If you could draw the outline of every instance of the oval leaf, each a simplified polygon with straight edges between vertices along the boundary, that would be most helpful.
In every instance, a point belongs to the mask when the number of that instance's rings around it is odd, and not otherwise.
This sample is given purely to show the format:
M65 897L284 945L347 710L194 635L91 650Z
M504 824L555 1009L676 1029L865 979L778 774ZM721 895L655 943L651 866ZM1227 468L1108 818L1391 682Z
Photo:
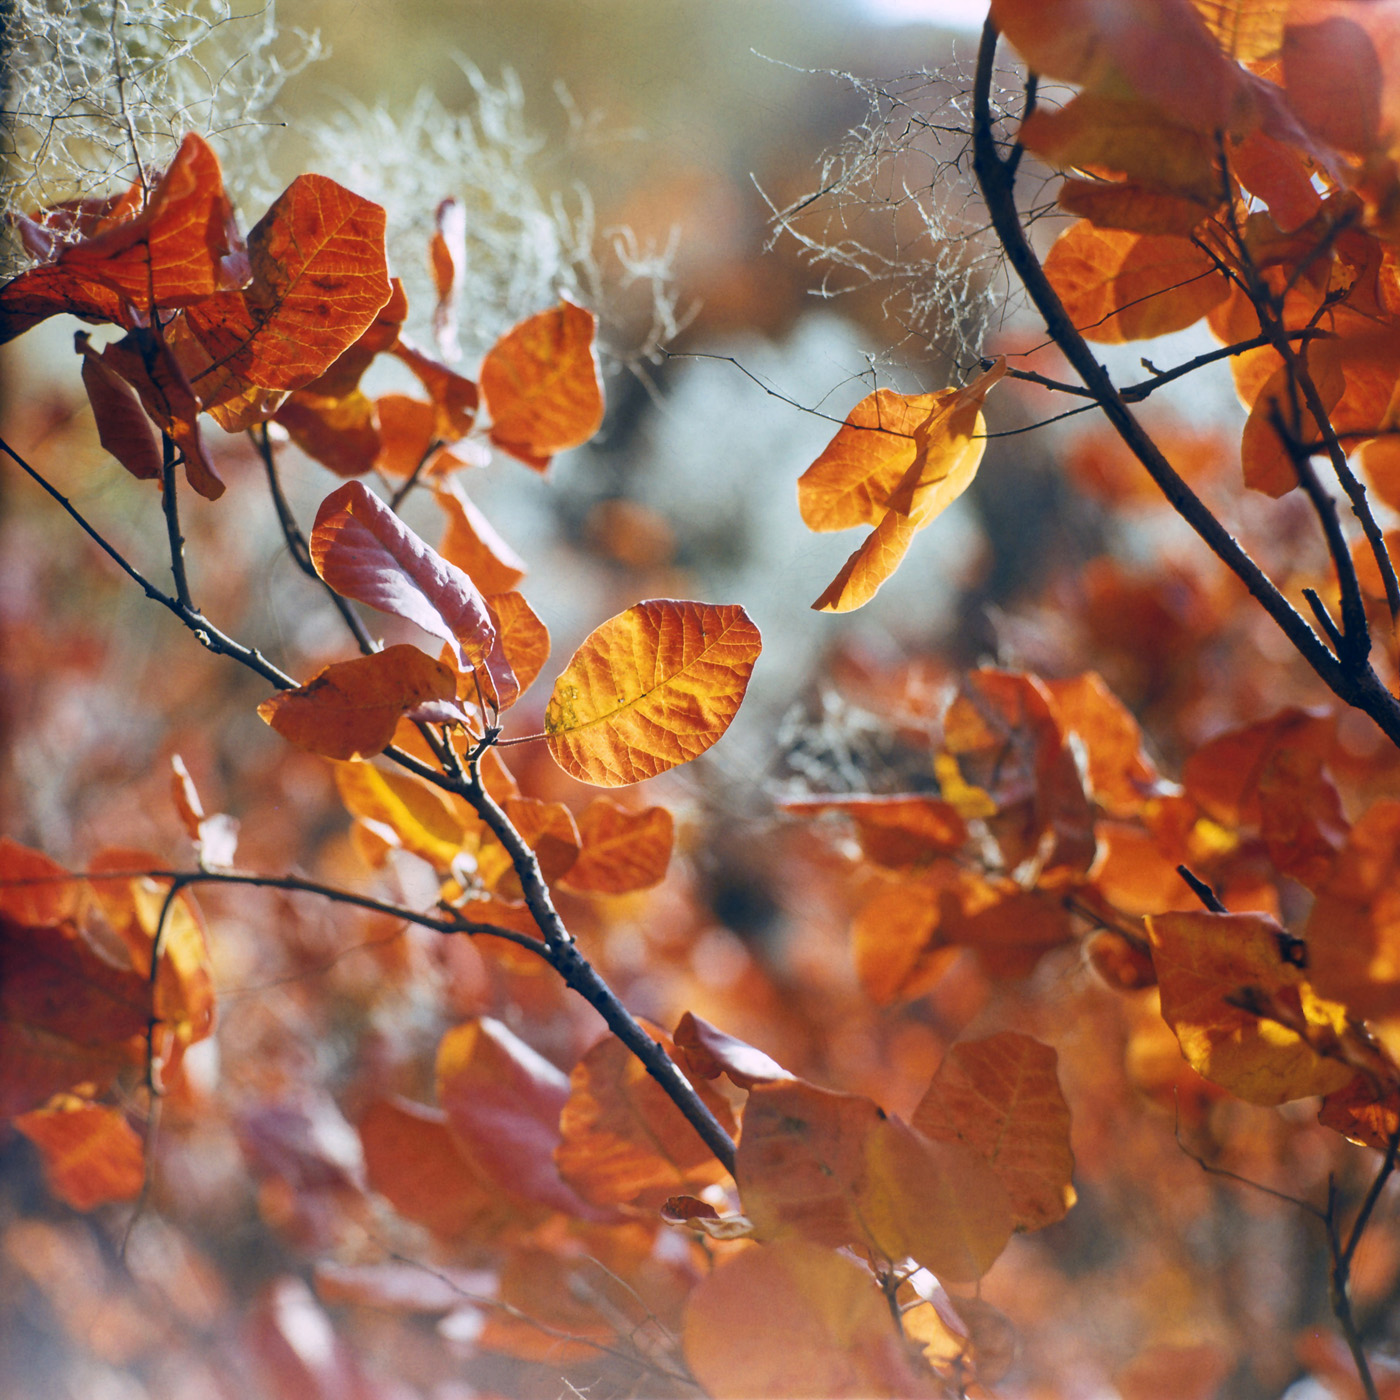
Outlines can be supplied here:
M65 1095L60 1101L17 1117L13 1125L37 1146L48 1188L54 1195L76 1210L87 1211L111 1202L133 1199L140 1193L146 1173L142 1141L117 1109L98 1105Z
M427 701L453 700L456 694L456 677L450 669L410 645L398 645L377 653L328 666L304 686L275 695L257 707L261 718L290 742L323 756L341 760L366 757L383 751L390 743L402 715Z
M664 879L672 852L673 820L668 809L656 806L639 811L630 810L606 798L598 798L586 808L577 821L582 845L581 853L563 880L569 889L604 894L620 894L652 887Z
M569 775L596 786L621 786L646 779L692 759L709 749L725 732L738 709L762 643L758 631L741 607L654 599L632 607L600 626L586 639L557 680L545 716L546 742L554 759Z
M408 620L449 645L460 669L483 664L497 639L484 598L464 572L439 556L362 483L352 480L332 493L321 503L309 542L311 557L321 577L339 594Z

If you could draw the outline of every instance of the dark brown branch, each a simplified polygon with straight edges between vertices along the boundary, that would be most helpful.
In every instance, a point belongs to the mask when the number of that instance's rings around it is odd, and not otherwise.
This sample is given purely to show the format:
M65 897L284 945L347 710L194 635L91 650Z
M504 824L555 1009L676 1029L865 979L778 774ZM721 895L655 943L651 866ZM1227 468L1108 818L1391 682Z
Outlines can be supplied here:
M162 433L162 474L161 479L162 509L166 523L172 576L175 585L176 597L183 608L195 611L189 589L184 552L185 541L179 523L177 480L175 471L176 453L175 444L168 434Z
M1147 470L1172 506L1241 582L1291 641L1301 656L1338 697L1369 715L1394 743L1400 744L1400 705L1369 667L1343 666L1312 628L1170 464L1133 414L1065 311L1024 233L1014 196L1014 184L999 153L991 127L990 96L992 70L999 31L990 17L983 31L974 86L974 169L994 227L1005 253L1044 320L1048 330L1126 445Z

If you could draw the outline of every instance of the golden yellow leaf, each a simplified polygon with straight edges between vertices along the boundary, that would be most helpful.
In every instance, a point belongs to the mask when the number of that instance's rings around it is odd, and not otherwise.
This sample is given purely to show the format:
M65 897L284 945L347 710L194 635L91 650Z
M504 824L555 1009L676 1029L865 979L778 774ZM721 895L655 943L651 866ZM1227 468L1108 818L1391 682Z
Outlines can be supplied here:
M420 780L407 774L383 772L366 763L338 763L335 772L337 786L346 809L383 839L428 861L437 869L448 870L468 838L463 825L438 793ZM478 833L472 832L473 846Z
M587 637L556 682L545 715L546 743L554 759L569 775L596 786L622 786L654 776L705 752L722 736L739 708L762 643L757 629L739 606L662 600L639 603L601 625Z

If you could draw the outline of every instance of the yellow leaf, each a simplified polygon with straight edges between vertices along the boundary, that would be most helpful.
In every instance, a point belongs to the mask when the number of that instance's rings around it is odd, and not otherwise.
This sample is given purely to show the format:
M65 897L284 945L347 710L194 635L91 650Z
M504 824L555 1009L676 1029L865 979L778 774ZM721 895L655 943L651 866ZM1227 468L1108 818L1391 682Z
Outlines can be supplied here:
M384 838L392 838L392 843L428 861L434 867L445 871L462 850L467 836L462 824L436 792L420 780L405 774L382 772L367 763L339 763L335 771L337 787L348 811Z
M546 743L554 759L569 775L597 786L622 786L654 776L704 753L722 736L739 708L762 643L757 629L739 606L653 600L637 604L598 627L582 644L556 682L545 715Z

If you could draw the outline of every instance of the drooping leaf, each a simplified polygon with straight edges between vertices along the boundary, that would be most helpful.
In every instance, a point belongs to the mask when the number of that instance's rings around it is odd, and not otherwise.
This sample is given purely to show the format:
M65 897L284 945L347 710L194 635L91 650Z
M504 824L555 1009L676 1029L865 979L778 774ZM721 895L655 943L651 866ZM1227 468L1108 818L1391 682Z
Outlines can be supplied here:
M288 397L277 410L274 420L286 428L293 441L306 454L342 476L358 476L373 469L382 449L381 433L374 403L360 391L353 390L341 398L324 397L301 389Z
M740 606L654 600L637 604L593 630L556 681L545 715L546 742L555 761L570 775L597 786L619 786L643 780L700 755L724 734L740 705L762 643L757 630Z
M474 424L479 403L479 389L477 384L423 353L401 336L393 347L392 353L413 372L428 393L433 413L433 436L443 443L454 443L466 436Z
M1088 341L1113 344L1154 337L1191 326L1226 298L1231 286L1208 255L1187 239L1103 229L1081 220L1059 237L1045 261L1045 271L1071 320Z
M83 358L82 378L97 428L100 444L136 479L159 479L162 469L162 452L156 428L143 408L135 389L92 347L86 333L77 332L74 344Z
M561 1141L555 1156L561 1175L582 1196L601 1205L630 1204L654 1209L673 1195L693 1192L725 1179L726 1172L692 1126L641 1063L615 1036L606 1036L589 1049L572 1071L570 1097L560 1116ZM702 1080L695 1087L708 1108L729 1131L733 1130L732 1115L726 1103ZM648 1032L674 1059L674 1046L660 1029L648 1026Z
M492 417L490 437L494 444L538 470L544 470L554 454L584 444L601 426L604 404L594 342L596 316L564 299L556 309L540 313L512 328L489 350L480 370L480 390Z
M573 890L602 894L620 894L653 887L665 877L673 844L673 820L668 809L656 806L640 810L628 809L602 796L592 801L577 820L582 847L578 857L563 878L566 886Z
M1071 1180L1074 1162L1070 1147L1070 1113L1058 1081L1055 1050L1025 1035L1008 1031L981 1040L958 1042L950 1048L912 1117L911 1126L937 1141L962 1141L987 1161L1008 1191L1016 1228L1033 1231L1062 1218L1076 1199Z
M89 1211L107 1203L134 1199L142 1189L145 1172L143 1142L118 1109L99 1105L65 1094L53 1102L15 1118L14 1126L37 1146L45 1178L51 1194L78 1211Z
M361 763L341 763L336 766L336 786L348 811L358 819L367 823L386 841L423 858L439 870L449 870L469 839L467 831L441 795L421 780L409 774L381 771L372 765Z
M384 248L385 213L381 207L354 194L323 175L306 174L295 179L248 235L252 280L246 291L221 293L198 302L186 311L186 322L212 362L194 381L206 403L221 401L250 387L286 391L305 387L322 374L368 330L392 295Z
M321 577L341 595L408 620L451 647L459 670L484 663L496 639L484 599L469 577L436 553L359 481L351 481L329 494L319 508L309 542L312 559Z
M172 797L187 834L199 855L201 866L213 869L232 867L236 850L239 822L226 814L205 815L199 795L182 757L178 753L171 756L172 782Z
M1353 1077L1354 1068L1336 1058L1326 1058L1309 1040L1335 1046L1347 1029L1345 1007L1319 998L1293 962L1286 961L1287 935L1266 915L1183 912L1150 917L1147 921L1162 1002L1162 1015L1175 1032L1186 1059L1198 1073L1247 1102L1268 1106L1339 1089Z
M1088 221L1098 228L1185 237L1214 212L1212 205L1187 196L1160 191L1136 181L1065 178L1057 200L1063 209Z
M1156 768L1144 751L1143 735L1137 721L1096 672L1088 672L1076 677L1044 682L1053 711L1063 733L1077 736L1087 756L1088 790L1097 808L1115 815L1129 818L1140 813L1146 803L1161 795L1162 783Z
M613 1213L583 1200L561 1177L553 1157L560 1140L559 1117L570 1095L568 1078L496 1020L478 1017L449 1031L439 1044L436 1069L437 1096L454 1140L478 1172L503 1189L537 1203L586 1220L610 1220Z
M345 398L358 390L362 376L377 355L391 350L396 344L409 309L407 297L400 279L392 278L389 298L376 314L374 319L358 339L340 354L323 373L303 387L307 393L331 399Z
M677 1024L674 1041L681 1059L691 1072L707 1079L714 1079L723 1072L737 1088L748 1090L757 1084L794 1078L791 1074L761 1050L720 1030L703 1019L686 1011Z
M687 1365L708 1394L718 1400L787 1400L798 1396L829 1397L833 1400L932 1400L935 1386L913 1369L886 1302L867 1271L851 1259L797 1238L741 1253L716 1268L689 1296L683 1338Z
M464 571L483 594L490 595L512 591L525 575L525 563L498 534L485 516L451 479L434 489L434 496L448 519L439 548L441 555Z
M412 709L432 701L454 701L458 687L453 671L411 645L397 645L376 653L327 666L303 686L274 695L257 707L260 718L290 742L326 757L343 760L373 756L391 744L399 720Z
M550 637L544 625L520 592L510 591L490 594L487 601L497 632L499 655L514 677L517 698L527 690L538 677L550 654ZM487 668L495 667L495 652ZM460 687L463 698L469 698Z

